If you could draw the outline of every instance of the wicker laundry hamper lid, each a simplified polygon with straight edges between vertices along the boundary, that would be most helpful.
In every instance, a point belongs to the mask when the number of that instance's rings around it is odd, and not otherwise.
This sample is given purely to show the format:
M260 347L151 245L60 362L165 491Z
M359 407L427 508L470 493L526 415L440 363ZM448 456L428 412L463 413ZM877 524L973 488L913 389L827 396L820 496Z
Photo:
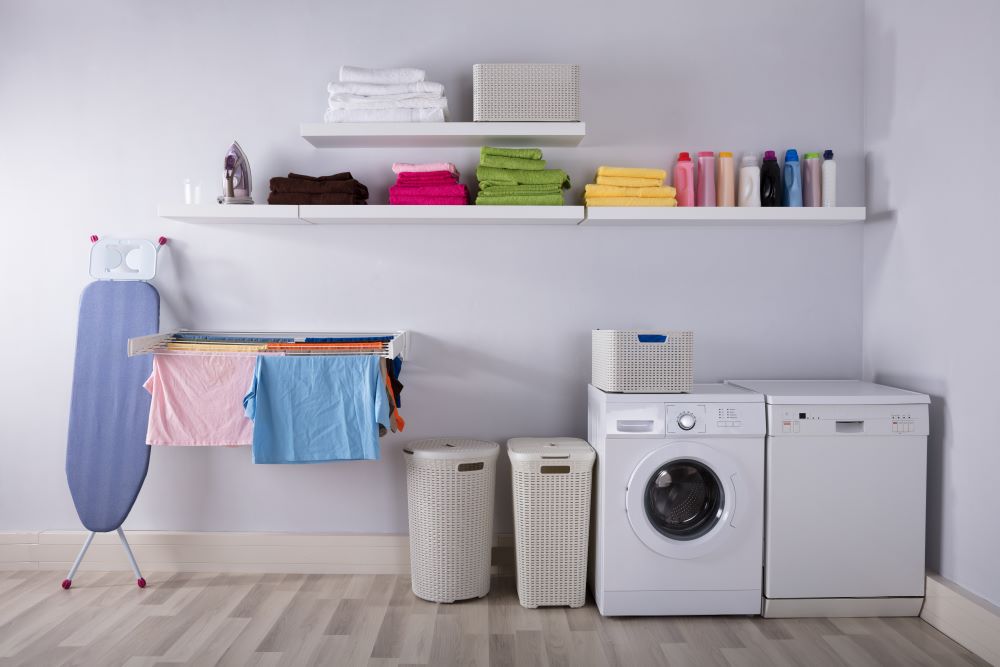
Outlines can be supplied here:
M411 442L403 451L420 459L466 459L473 457L496 459L499 452L499 444L495 442L464 438L437 438Z
M592 461L595 457L595 452L588 442L582 439L567 437L557 437L553 438L514 438L507 441L508 454L511 460L524 461L563 460L579 460Z

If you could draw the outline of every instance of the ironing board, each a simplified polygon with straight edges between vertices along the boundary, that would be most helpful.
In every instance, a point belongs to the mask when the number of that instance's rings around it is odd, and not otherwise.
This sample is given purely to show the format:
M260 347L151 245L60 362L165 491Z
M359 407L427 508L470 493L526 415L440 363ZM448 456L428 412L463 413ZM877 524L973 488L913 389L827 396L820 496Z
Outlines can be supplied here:
M146 476L151 450L145 442L151 396L142 387L151 370L152 358L148 355L128 357L128 338L158 333L159 323L159 294L151 284L145 282L104 280L88 284L81 297L72 390L66 458L66 474L73 501L81 522L90 532L63 585L67 590L96 533L116 531L129 559L140 587L146 583L140 572L121 527L136 499Z

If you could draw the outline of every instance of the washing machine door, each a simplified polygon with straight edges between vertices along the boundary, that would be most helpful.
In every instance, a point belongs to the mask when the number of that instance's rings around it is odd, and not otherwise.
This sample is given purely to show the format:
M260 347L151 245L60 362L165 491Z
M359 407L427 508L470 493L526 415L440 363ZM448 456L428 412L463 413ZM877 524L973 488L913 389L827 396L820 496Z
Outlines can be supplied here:
M748 498L737 462L708 444L680 441L666 444L647 455L633 471L626 492L626 509L629 522L634 532L647 547L664 556L681 559L697 558L723 548L734 536L739 498Z

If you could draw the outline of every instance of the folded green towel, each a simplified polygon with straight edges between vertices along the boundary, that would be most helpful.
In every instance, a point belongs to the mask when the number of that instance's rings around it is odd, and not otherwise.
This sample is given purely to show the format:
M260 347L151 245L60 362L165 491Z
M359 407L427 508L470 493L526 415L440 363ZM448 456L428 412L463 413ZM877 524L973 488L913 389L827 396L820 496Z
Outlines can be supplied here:
M528 159L512 157L500 156L486 154L481 156L480 165L484 166L507 169L520 169L536 171L545 169L546 161L539 159Z
M543 154L541 150L537 148L501 148L486 146L481 148L481 157L487 155L516 158L538 160L542 159Z
M479 182L479 192L488 196L501 195L534 194L561 194L561 186L552 184L526 184L516 185L505 183L498 183L491 181Z
M566 188L570 187L568 175L562 169L549 169L533 171L529 170L505 169L481 166L476 169L476 174L478 182L491 181L508 184L554 184Z
M529 194L498 196L485 196L481 194L476 198L476 205L550 205L559 206L564 204L563 198L562 194Z

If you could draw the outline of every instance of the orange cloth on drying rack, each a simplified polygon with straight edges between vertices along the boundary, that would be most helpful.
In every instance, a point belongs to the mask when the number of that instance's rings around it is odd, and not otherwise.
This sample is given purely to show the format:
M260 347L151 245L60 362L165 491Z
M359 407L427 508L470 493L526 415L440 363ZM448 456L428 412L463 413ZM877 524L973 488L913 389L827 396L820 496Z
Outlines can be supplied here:
M399 413L393 388L387 365L391 360L383 357L381 365L382 374L389 400L390 412L390 419L393 423L393 432L402 432L405 427L405 421Z

